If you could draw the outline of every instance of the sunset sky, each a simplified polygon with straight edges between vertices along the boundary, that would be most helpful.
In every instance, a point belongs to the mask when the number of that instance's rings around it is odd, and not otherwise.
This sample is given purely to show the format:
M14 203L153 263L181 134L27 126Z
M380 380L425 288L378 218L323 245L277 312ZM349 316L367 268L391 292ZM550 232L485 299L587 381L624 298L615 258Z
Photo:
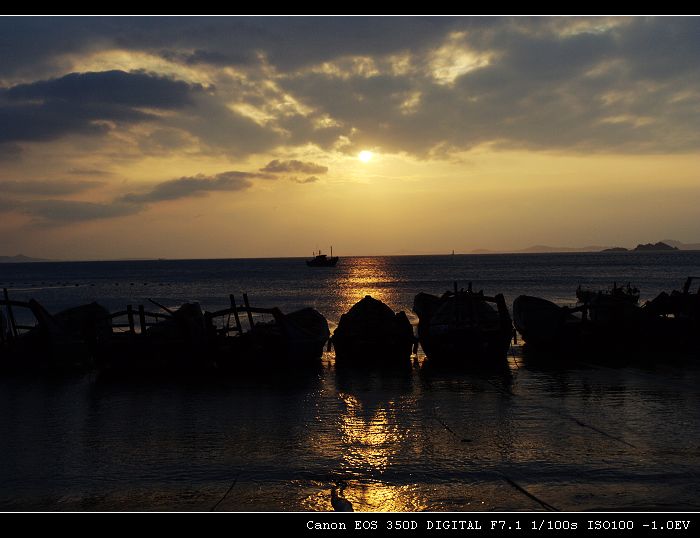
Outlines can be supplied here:
M331 244L338 255L418 254L520 249L535 244L568 246L637 244L667 238L700 243L700 18L259 17L209 18L174 17L30 18L1 17L0 26L0 253L63 259L150 258L205 258L306 256Z

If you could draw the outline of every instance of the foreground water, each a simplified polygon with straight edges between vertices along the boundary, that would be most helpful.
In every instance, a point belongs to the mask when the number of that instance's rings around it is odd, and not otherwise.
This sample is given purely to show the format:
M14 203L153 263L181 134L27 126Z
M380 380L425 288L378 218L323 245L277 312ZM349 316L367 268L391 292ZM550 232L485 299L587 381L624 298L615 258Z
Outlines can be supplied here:
M426 370L420 353L407 373L349 372L336 369L331 352L317 371L181 381L105 382L94 374L57 379L17 376L0 378L0 510L211 510L330 510L330 489L340 484L356 510L565 510L700 510L700 362L693 358L658 356L654 362L611 366L587 356L565 366L542 366L528 360L517 346L512 349L508 371L496 373L437 373ZM310 304L325 314L333 326L343 312L367 293L407 312L417 291L442 292L456 280L490 293L503 292L509 304L520 292L542 296L562 303L573 302L577 284L607 288L612 282L637 284L646 299L663 290L677 289L688 275L700 273L700 252L660 253L347 258L335 269L309 269L299 260L223 260L0 264L0 283L16 299L36 298L51 311L96 299L112 310L154 299L171 307L196 298L209 310L227 306L229 293L248 292L255 306L280 306L284 311Z

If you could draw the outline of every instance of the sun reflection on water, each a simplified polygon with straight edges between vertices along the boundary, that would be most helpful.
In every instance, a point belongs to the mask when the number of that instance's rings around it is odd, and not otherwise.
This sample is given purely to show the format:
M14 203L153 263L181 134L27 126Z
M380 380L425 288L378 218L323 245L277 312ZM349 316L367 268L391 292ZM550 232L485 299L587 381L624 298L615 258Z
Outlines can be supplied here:
M397 304L399 300L399 294L394 285L398 281L398 277L385 258L378 257L374 258L359 258L346 261L346 270L335 283L336 307L339 314L345 313L356 303L368 295L387 304L393 309L398 310L405 309L410 310L409 306Z
M343 455L343 466L348 472L361 473L365 480L349 481L344 492L345 498L351 502L356 510L373 511L412 511L422 509L423 503L412 486L389 484L381 481L380 477L391 465L393 460L408 440L410 431L399 423L398 415L403 404L392 399L376 402L365 402L353 394L339 391L338 396L342 402L344 410L338 421L342 444L345 448Z
M309 447L320 454L334 454L336 458L327 478L302 485L301 505L304 510L333 510L331 503L331 490L335 487L345 499L351 502L355 511L415 511L427 509L427 501L425 495L408 476L398 480L392 468L402 459L407 457L406 450L414 445L419 432L414 430L407 409L415 405L412 385L409 379L388 381L379 377L355 373L342 380L336 379L333 387L326 385L326 390L333 391L334 405L318 410L317 418L322 427L309 441Z
M360 401L354 395L341 393L338 395L343 401L346 411L340 418L340 430L343 444L348 448L344 455L345 464L351 468L363 468L380 472L386 469L393 454L397 452L400 444L403 440L404 436L394 421L390 419L390 414L394 408L394 402L386 402L386 407L369 410L365 409Z
M428 509L428 501L424 494L421 494L417 485L397 485L371 480L367 481L352 481L348 482L344 491L344 497L352 503L354 511L363 512L405 512L422 511ZM321 488L308 495L301 503L301 509L308 511L332 511L330 485L317 483Z

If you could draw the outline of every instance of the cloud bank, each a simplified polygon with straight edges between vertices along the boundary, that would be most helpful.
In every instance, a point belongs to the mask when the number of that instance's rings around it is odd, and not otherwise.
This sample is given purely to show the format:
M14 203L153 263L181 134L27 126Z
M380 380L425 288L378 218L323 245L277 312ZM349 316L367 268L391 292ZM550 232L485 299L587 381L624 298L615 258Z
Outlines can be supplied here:
M650 153L698 151L700 138L696 125L700 122L700 20L691 17L637 18L358 17L116 18L67 18L58 20L42 18L0 19L2 34L0 80L22 80L0 89L0 145L51 141L70 134L98 136L141 123L181 132L197 142L199 150L243 157L279 149L310 145L349 152L365 147L437 158L485 144L495 148L525 148L538 151ZM131 55L135 69L64 73L61 67L110 58L118 53ZM145 65L165 72L146 72Z

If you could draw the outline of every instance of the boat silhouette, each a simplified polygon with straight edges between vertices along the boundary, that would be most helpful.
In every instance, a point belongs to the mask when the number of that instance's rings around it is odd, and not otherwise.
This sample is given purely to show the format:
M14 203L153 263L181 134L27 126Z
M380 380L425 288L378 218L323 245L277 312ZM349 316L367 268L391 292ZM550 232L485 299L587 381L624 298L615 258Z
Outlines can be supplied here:
M332 256L332 245L331 248L331 255L322 254L320 250L318 254L314 254L314 258L306 261L307 266L312 267L335 267L339 260L339 256Z

